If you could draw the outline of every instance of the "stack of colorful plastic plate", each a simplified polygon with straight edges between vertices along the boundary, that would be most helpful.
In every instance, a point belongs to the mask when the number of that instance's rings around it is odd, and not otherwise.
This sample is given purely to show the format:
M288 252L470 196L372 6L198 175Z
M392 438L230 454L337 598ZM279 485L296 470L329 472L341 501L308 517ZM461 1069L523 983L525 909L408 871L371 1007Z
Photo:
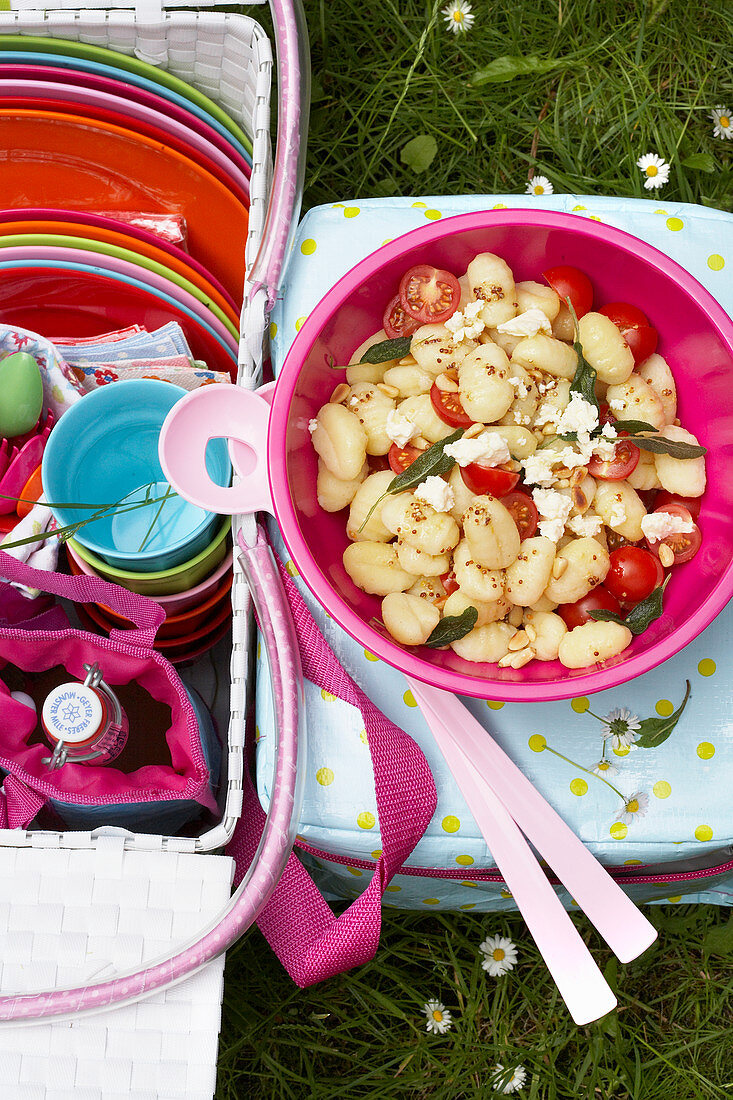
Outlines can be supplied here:
M252 142L221 108L196 89L163 70L113 50L60 39L0 36L0 141L5 152L0 165L0 185L5 200L0 215L0 320L55 337L93 336L136 323L151 329L172 320L180 324L194 357L215 371L235 372L244 278L244 248L248 227ZM132 214L174 219L185 228L185 239L176 243L129 221Z

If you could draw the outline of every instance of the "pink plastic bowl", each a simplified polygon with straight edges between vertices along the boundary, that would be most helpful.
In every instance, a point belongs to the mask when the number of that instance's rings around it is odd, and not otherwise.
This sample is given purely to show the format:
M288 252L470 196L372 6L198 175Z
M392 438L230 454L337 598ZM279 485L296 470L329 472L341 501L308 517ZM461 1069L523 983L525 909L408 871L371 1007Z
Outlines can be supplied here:
M315 307L295 338L275 389L268 445L268 464L273 502L286 544L304 581L337 622L370 652L417 679L461 694L507 701L556 700L605 690L643 674L678 652L704 629L726 605L733 591L733 322L710 294L680 266L637 238L616 229L574 215L519 211L489 211L452 217L411 232L387 244L350 270ZM342 376L328 367L329 362L346 363L358 344L381 327L382 314L403 273L414 263L428 263L462 274L473 257L482 250L498 253L508 262L518 280L541 279L541 271L558 264L575 265L589 274L596 292L595 304L628 300L642 308L660 332L659 352L669 360L677 381L680 420L707 448L708 487L700 511L703 546L691 562L674 570L665 598L665 612L621 655L592 670L568 670L556 662L534 662L518 671L465 662L452 651L404 648L369 622L380 615L380 600L357 589L342 566L342 555L346 546L345 513L328 514L319 508L316 497L317 460L307 427Z

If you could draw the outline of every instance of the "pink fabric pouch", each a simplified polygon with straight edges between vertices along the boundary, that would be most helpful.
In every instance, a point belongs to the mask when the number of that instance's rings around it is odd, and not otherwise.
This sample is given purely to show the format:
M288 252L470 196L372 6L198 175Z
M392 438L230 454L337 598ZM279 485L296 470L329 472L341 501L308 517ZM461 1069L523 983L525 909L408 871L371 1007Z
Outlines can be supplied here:
M135 630L112 630L108 639L69 625L61 630L44 618L17 626L0 625L0 769L7 774L0 802L0 827L25 827L44 805L53 809L67 827L80 828L114 825L144 831L174 831L205 811L217 812L211 764L215 759L218 743L205 707L195 703L172 665L152 647L157 629L166 617L159 604L96 577L73 577L35 570L0 551L0 577L78 602L102 602L135 624ZM170 711L170 724L155 753L135 752L132 756L152 761L127 772L113 762L103 765L69 762L52 772L42 761L50 755L49 745L36 737L37 718L29 707L12 698L3 678L3 666L10 665L31 677L62 666L73 680L85 680L84 666L98 662L106 682L114 690L133 683ZM138 722L131 725L128 743L151 734Z

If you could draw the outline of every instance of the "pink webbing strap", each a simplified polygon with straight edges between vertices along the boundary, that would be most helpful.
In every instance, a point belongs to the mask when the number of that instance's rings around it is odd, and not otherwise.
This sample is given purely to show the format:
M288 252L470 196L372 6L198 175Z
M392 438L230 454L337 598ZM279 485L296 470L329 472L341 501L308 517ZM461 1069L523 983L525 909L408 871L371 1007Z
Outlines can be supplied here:
M109 639L151 648L158 628L165 619L165 610L152 600L97 577L84 575L72 576L35 569L19 561L7 553L0 551L0 578L63 597L77 603L91 602L104 604L135 624L138 630L112 630Z
M336 918L296 855L292 854L279 884L257 922L268 942L296 984L303 988L371 960L377 951L381 928L381 896L421 838L435 810L437 799L435 784L428 763L414 740L385 717L346 673L323 638L294 583L281 567L283 581L293 614L305 676L315 684L358 708L363 718L373 765L382 850L372 878L365 890L340 917ZM253 859L266 818L246 772L243 813L227 852L237 863L236 882L240 881Z
M25 828L34 818L46 801L46 797L35 792L14 776L8 773L0 790L0 828Z

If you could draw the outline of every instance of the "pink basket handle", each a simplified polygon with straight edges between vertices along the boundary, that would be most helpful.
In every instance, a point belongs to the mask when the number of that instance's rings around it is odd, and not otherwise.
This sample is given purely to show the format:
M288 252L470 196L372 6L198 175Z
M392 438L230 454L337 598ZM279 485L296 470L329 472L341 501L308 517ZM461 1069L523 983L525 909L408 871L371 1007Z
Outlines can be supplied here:
M72 576L35 569L0 550L0 578L53 594L77 603L102 603L135 624L136 630L111 630L110 640L139 646L148 649L152 648L156 633L165 618L165 610L153 600L129 591L95 576Z
M310 94L310 66L308 30L301 0L270 0L274 25L278 65L278 131L273 178L261 245L247 278L246 297L253 296L264 288L267 298L267 313L274 306L287 250L288 237L299 212L305 168L306 132Z

